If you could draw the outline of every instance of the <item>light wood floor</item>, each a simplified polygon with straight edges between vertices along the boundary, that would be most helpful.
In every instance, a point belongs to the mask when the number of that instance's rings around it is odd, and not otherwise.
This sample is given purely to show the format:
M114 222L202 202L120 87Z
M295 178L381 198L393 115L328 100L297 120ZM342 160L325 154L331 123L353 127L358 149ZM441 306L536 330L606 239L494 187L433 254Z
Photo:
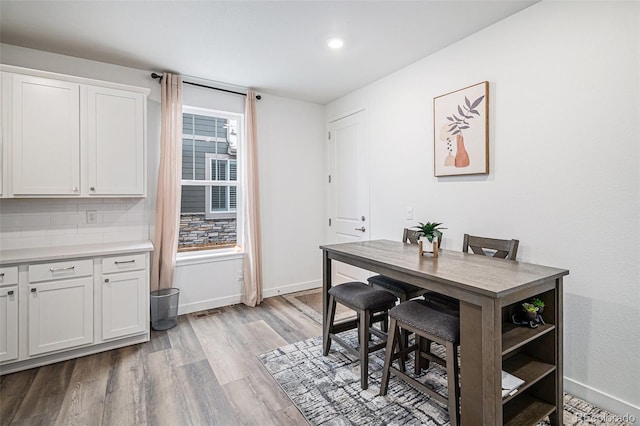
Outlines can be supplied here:
M179 317L178 325L171 330L152 333L150 342L0 377L0 424L5 425L145 425L306 425L306 421L257 359L257 355L281 346L321 334L321 326L281 297L266 299L257 309L239 305L219 309L219 313L199 318L192 314Z

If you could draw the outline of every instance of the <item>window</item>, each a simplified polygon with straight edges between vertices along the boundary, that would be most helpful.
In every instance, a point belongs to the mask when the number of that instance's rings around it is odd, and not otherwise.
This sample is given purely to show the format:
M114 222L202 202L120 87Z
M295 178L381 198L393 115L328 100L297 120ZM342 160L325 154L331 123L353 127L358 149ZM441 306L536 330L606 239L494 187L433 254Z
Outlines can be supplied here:
M238 198L241 188L239 176L238 147L241 141L241 130L242 115L189 107L183 107L182 168L182 192L178 252L187 252L235 247L237 243L238 229Z
M222 186L212 186L206 194L206 213L207 218L213 218L220 213L225 213L236 212L237 206L237 187L232 185L226 185ZM228 181L237 182L237 160L225 155L217 155L208 153L205 154L206 164L206 180L217 181Z

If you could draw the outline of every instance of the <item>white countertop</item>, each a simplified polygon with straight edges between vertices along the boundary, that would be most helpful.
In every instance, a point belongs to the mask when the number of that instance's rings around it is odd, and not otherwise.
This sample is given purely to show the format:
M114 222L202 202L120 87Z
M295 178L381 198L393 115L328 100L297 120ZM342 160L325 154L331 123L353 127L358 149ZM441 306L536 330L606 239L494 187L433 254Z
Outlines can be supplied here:
M149 241L135 241L131 242L127 242L65 246L24 249L4 250L0 250L0 265L5 265L25 263L58 260L70 258L83 258L104 256L138 252L149 252L154 250L153 244Z

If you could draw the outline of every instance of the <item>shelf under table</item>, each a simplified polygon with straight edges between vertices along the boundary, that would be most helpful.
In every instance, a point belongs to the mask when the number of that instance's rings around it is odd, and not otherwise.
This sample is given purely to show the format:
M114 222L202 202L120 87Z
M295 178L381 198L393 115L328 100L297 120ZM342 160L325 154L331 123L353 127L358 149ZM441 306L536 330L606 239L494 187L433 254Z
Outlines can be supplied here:
M529 394L522 394L517 398L511 400L508 404L504 405L503 422L505 426L525 426L535 425L547 416L555 411L555 406L537 399Z
M508 323L503 323L502 342L502 354L503 356L545 334L552 331L556 328L554 324L548 324L540 325L536 328L531 328Z

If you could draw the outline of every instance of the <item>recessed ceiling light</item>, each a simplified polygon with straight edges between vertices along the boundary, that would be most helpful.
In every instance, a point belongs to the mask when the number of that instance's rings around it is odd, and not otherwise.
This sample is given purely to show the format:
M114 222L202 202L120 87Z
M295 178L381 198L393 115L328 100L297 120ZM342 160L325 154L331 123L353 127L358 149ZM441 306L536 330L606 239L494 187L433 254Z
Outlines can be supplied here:
M328 40L327 44L330 48L334 49L338 49L342 47L344 44L343 40L342 40L338 38L333 38L329 40Z

